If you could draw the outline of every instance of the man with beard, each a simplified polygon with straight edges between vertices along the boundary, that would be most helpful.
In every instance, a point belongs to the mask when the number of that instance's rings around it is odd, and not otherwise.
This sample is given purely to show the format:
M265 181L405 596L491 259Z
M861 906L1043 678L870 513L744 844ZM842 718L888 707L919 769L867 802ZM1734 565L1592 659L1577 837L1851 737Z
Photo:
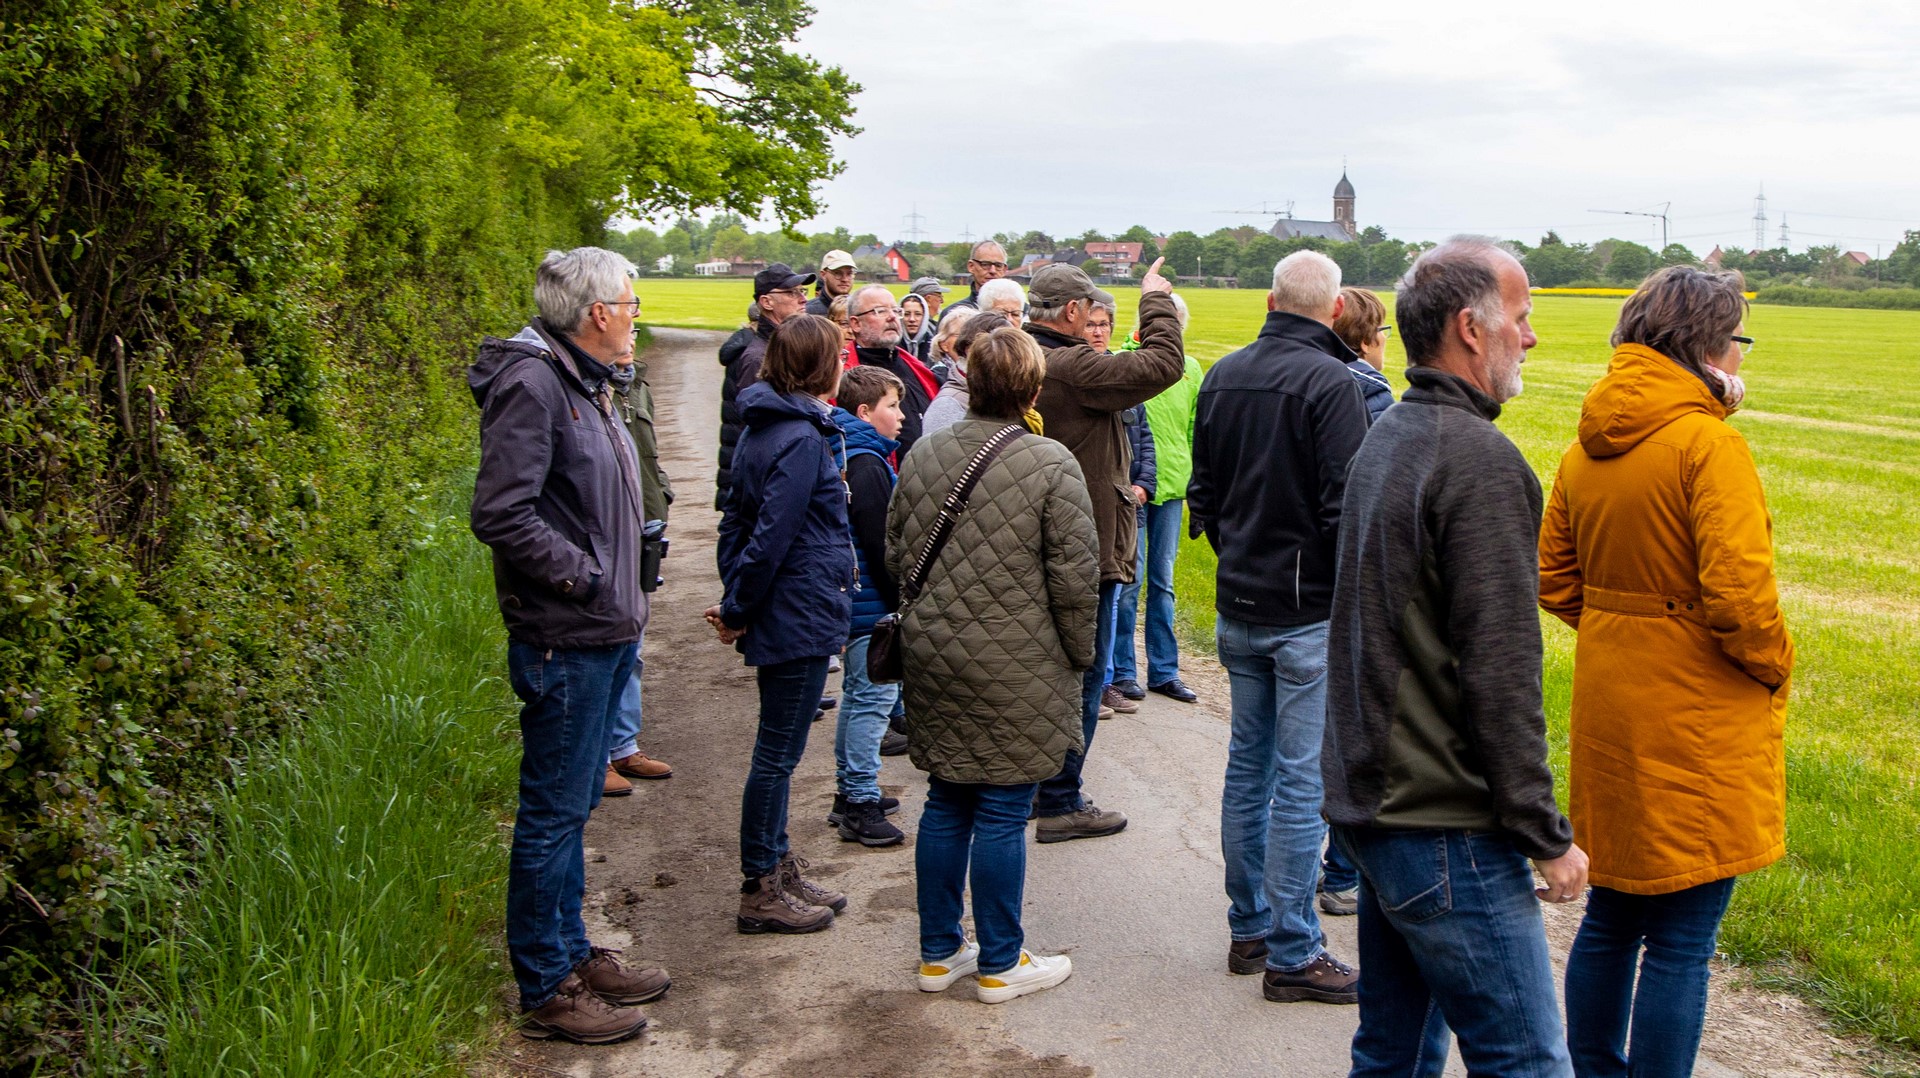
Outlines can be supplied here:
M832 303L836 298L849 294L856 271L855 259L846 251L834 249L823 255L818 274L818 286L815 296L805 304L805 312L823 317L829 317Z
M902 458L921 435L924 413L941 386L941 379L929 368L901 347L903 338L898 308L891 292L883 286L870 285L853 294L849 307L854 342L849 351L846 366L869 365L885 370L901 380L906 390L900 403L905 419L897 439L899 445L898 456Z

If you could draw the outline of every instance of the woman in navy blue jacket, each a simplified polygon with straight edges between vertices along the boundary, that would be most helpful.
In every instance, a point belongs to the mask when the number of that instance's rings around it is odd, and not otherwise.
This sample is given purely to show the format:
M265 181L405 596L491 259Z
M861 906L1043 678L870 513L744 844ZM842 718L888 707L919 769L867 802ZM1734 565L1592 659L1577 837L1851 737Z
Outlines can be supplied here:
M760 700L758 735L744 791L741 824L742 891L737 926L740 932L809 932L827 928L848 899L802 878L803 862L791 853L786 828L791 774L802 755L827 676L829 659L847 643L856 568L849 530L847 489L835 459L841 436L821 396L833 393L840 375L840 332L829 320L804 314L779 325L769 342L759 381L742 389L735 400L746 428L732 460L732 489L719 530L717 557L725 593L721 603L705 612L723 643L733 643L757 671Z

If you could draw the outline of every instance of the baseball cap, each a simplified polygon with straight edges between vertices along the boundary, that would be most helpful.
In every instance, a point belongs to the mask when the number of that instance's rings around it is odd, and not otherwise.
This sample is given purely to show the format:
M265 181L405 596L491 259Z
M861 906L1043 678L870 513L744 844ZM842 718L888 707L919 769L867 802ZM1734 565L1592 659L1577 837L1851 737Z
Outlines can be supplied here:
M806 286L814 282L816 275L809 273L803 274L794 272L788 265L781 263L773 263L754 275L753 282L753 295L756 299L770 292Z
M1085 272L1078 267L1062 263L1044 267L1033 274L1028 290L1028 300L1033 306L1050 308L1059 307L1072 300L1091 300L1104 305L1111 305L1116 302L1111 294L1094 286Z
M827 252L822 258L820 270L831 270L854 267L856 263L852 256L843 250L834 249Z
M950 291L948 287L942 284L937 278L930 276L915 279L910 286L909 293L922 296L932 293L944 294Z

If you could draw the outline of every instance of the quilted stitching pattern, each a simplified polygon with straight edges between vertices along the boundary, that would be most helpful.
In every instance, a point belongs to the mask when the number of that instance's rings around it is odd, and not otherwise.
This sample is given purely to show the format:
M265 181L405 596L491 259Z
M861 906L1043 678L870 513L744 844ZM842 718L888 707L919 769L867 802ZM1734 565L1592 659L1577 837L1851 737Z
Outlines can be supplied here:
M1092 506L1079 465L1065 447L1049 439L1026 435L1007 448L985 473L903 626L906 707L913 763L950 782L1009 784L1037 781L1056 775L1069 748L1082 748L1080 674L1091 662L1099 580ZM888 523L888 563L898 576L926 540L940 505L967 462L1001 424L970 419L924 437L903 460Z

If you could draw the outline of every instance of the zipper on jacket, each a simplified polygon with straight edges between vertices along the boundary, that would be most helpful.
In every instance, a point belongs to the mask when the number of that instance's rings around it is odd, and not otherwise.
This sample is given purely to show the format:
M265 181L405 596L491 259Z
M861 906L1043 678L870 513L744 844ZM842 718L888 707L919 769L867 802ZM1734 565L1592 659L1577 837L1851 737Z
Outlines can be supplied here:
M1300 594L1300 583L1302 552L1296 549L1296 564L1294 578L1294 582L1295 602L1296 610L1300 608L1301 603Z

